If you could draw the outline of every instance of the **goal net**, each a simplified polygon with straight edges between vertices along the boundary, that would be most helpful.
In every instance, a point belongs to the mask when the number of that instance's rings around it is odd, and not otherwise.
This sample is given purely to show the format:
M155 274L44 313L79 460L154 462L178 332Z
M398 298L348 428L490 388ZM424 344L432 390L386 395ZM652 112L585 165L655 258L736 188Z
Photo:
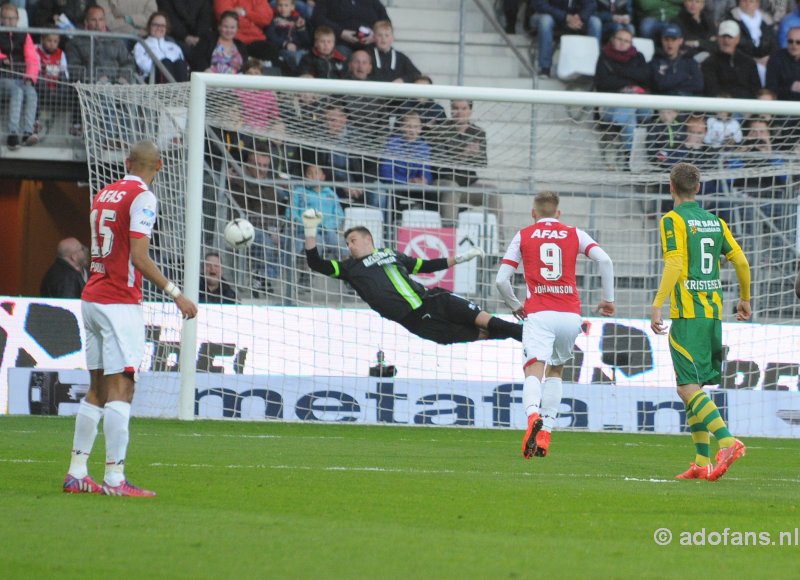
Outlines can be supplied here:
M344 258L348 252L341 233L353 225L367 225L378 245L423 258L449 256L479 245L487 256L420 279L425 286L440 286L471 298L485 310L513 320L493 285L499 261L514 233L529 223L533 194L546 189L560 193L562 221L588 231L611 256L615 263L617 319L599 319L593 310L600 298L599 274L590 260L579 260L578 281L586 323L569 366L559 428L677 432L685 428L685 417L676 395L666 339L649 331L649 310L662 268L658 220L671 206L668 184L669 167L677 161L690 161L702 167L701 204L725 218L747 255L753 270L753 322L734 323L737 288L733 267L723 267L725 360L722 384L714 393L740 431L783 436L800 435L798 408L797 303L793 290L798 244L798 105L792 103L494 89L195 74L191 84L149 86L79 86L93 191L123 176L128 143L151 138L161 147L165 166L152 185L160 204L152 254L161 268L193 298L204 288L210 297L195 321L182 325L175 309L158 290L147 286L148 353L137 403L141 415L524 427L521 405L522 351L512 339L442 346L417 338L368 309L346 283L308 271L303 251L302 210L312 206L325 214L318 243L324 258ZM226 223L243 217L255 227L255 242L238 252L222 236ZM221 264L223 293L200 279L214 278L215 263ZM517 274L514 288L524 297L524 284Z

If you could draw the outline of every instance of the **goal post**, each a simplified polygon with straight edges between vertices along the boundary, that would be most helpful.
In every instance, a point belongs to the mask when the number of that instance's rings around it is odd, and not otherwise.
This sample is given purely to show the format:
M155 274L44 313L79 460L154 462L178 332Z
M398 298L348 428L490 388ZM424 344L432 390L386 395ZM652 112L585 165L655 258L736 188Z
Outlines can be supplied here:
M366 225L383 244L418 256L438 257L478 244L488 256L421 283L444 286L474 300L486 310L513 319L493 285L498 261L515 231L529 223L533 194L548 188L560 193L564 221L588 231L612 257L617 275L618 320L600 319L592 310L600 296L598 272L587 259L579 263L578 280L586 323L567 373L575 401L621 401L613 417L596 418L591 409L564 404L563 427L603 430L649 429L663 420L674 432L677 412L668 349L651 334L646 320L662 266L657 218L669 207L668 158L686 141L692 118L706 120L728 111L744 136L684 157L701 160L704 185L699 199L725 216L753 266L755 324L737 325L730 310L737 293L732 268L724 268L726 363L721 393L756 413L797 397L800 365L790 345L800 333L792 324L799 313L792 290L798 246L797 222L800 163L795 147L800 105L788 102L504 89L194 73L189 84L160 86L79 86L93 190L121 176L125 142L152 138L161 146L165 166L153 185L159 201L159 219L153 242L155 259L196 301L206 253L218 253L227 281L236 294L236 304L203 304L198 319L176 324L177 311L154 289L145 287L149 333L147 389L155 389L145 412L154 416L266 418L404 423L509 426L518 424L521 347L509 340L443 347L422 341L370 311L345 284L306 271L297 211L312 198L340 213L329 238L319 241L324 257L346 256L340 234L351 225ZM221 235L226 223L235 216L253 220L259 237L249 250L233 251ZM415 136L427 144L427 163L419 163L418 151L402 144L416 114L423 128ZM800 435L794 419L769 426L748 418L755 433ZM415 164L431 166L422 184L394 181L398 167L414 171ZM664 110L674 111L671 144L653 144ZM750 140L751 124L765 121L769 151ZM634 111L630 128L604 115L611 109ZM378 350L399 373L387 382L377 361ZM455 118L467 114L470 128L458 136ZM304 173L309 166L323 167L322 178ZM347 140L336 134L337 125L345 122ZM469 103L466 114L455 103Z

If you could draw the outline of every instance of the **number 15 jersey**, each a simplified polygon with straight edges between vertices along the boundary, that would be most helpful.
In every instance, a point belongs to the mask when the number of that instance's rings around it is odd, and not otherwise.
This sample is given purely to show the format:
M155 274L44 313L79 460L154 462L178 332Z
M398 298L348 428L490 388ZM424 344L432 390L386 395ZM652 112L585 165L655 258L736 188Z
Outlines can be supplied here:
M515 235L507 250L502 262L516 268L522 263L527 287L527 296L524 305L526 315L543 311L567 312L581 314L581 305L576 284L576 266L577 258L580 253L587 255L590 249L598 245L587 233L575 227L564 225L554 218L542 218L532 225L524 228Z
M132 264L130 254L130 238L150 237L156 220L157 200L146 184L137 176L127 175L120 180L107 186L97 193L92 202L90 217L91 235L91 261L89 278L82 294L82 300L103 304L138 304L142 302L141 274Z

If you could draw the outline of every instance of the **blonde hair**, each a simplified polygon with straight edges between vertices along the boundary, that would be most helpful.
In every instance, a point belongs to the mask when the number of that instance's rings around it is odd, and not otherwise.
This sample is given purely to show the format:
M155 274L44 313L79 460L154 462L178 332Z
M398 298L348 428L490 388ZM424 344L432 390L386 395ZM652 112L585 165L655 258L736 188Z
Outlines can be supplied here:
M381 20L374 23L372 27L373 31L376 31L382 29L387 29L393 33L393 26L389 20Z

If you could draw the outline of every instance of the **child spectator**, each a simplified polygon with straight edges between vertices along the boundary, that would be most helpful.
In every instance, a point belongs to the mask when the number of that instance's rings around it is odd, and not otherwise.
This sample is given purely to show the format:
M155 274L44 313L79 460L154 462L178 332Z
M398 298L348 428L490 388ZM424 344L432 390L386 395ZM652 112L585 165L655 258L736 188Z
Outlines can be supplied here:
M286 65L290 72L294 73L298 68L301 60L311 47L311 41L305 20L296 9L295 0L277 0L275 7L275 14L271 23L267 30L268 41L275 45L279 52L280 58Z
M318 245L322 244L326 251L338 256L344 253L344 246L340 232L341 227L344 221L344 212L333 188L315 183L327 180L325 172L317 163L315 151L306 151L303 155L305 164L304 173L305 180L312 183L294 186L291 196L291 207L287 209L287 217L295 224L295 250L298 255L302 252L304 245L304 231L302 225L302 213L308 209L315 209L321 212L323 216L323 221L318 229L317 240Z
M53 33L42 35L40 41L36 48L41 64L41 77L44 82L40 87L40 97L44 98L42 88L45 88L47 92L56 90L58 82L68 81L69 79L66 56L64 52L60 47L60 35Z
M373 25L373 32L375 39L375 45L372 49L371 54L373 62L373 80L391 82L414 82L421 74L410 58L403 53L396 50L392 47L394 40L392 23L387 20L380 20Z
M168 81L155 65L153 60L145 49L143 44L147 45L168 71L176 82L184 82L189 80L189 70L181 48L174 42L166 38L170 31L170 21L165 13L159 11L152 13L147 23L148 36L143 40L135 45L133 52L133 56L140 71L145 79L155 70L155 78L157 83L164 83Z
M715 116L710 116L707 120L707 131L704 139L704 143L714 148L729 147L742 143L743 135L740 123L727 112L718 112ZM721 98L727 95L720 95Z
M69 78L66 55L60 47L60 35L54 33L41 35L40 44L35 47L41 63L38 97L39 110L36 125L45 128L45 132L49 131L50 119L43 119L42 108L48 108L53 109L60 106L63 110L70 106L74 109L78 106L71 88L64 84ZM79 110L72 113L79 115Z
M308 74L315 78L330 79L343 79L347 73L347 58L335 48L335 36L333 30L325 26L320 26L315 30L313 50L303 56L298 67L298 74L302 76Z
M254 129L261 132L267 129L274 120L278 119L279 115L277 96L273 91L265 89L256 90L252 89L236 89L235 91L240 103L242 123L246 132ZM263 75L263 66L260 60L253 58L248 58L242 70L244 74L258 76Z
M676 110L670 109L662 109L658 111L658 118L656 122L648 127L647 138L647 148L649 160L654 163L669 167L674 163L670 161L672 153L680 146L681 130L681 126L678 120L678 114Z
M381 182L388 184L422 186L431 184L433 179L430 163L431 157L431 149L428 143L421 137L422 129L422 124L419 113L415 111L409 111L400 120L400 134L393 135L387 142L379 166L379 177ZM437 209L438 199L426 199L425 191L399 191L395 189L395 198L405 197L406 204L411 203L415 200L422 201L424 209ZM431 204L433 208L424 207Z
M7 126L8 130L7 145L12 151L20 146L20 128L22 132L22 144L29 146L37 144L39 139L34 130L38 101L38 97L35 86L39 79L40 61L31 36L23 30L18 29L18 9L14 4L6 3L0 6L0 22L3 26L17 29L0 35L0 70L2 74L0 80L0 96L9 96L9 104L7 112Z

